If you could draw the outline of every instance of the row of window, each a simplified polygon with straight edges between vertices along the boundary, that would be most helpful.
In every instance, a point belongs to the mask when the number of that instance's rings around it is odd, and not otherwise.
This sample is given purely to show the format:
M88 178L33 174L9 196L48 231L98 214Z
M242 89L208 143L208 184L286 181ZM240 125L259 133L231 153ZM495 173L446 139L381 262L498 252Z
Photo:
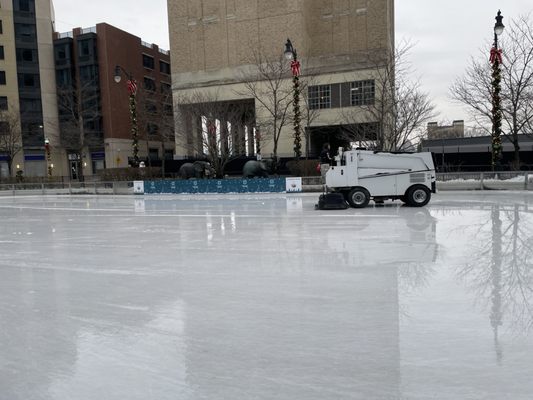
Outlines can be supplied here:
M143 67L151 70L155 69L155 62L154 57L151 56L143 53L142 57ZM159 63L159 69L161 73L165 74L170 75L171 71L170 70L170 64L167 62L160 60Z
M375 80L362 80L353 82L311 86L308 89L309 109L323 109L345 107L356 106L373 105L375 100Z

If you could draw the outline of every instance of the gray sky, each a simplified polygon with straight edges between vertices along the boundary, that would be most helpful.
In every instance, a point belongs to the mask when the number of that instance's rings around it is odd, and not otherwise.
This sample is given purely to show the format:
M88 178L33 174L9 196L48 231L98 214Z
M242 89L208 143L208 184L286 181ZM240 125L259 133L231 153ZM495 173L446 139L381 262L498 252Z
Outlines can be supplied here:
M427 91L435 103L440 114L438 120L468 119L468 115L462 106L455 104L449 98L448 89L455 78L463 73L472 54L478 56L480 48L486 48L487 58L489 52L495 15L500 7L504 16L504 24L508 23L510 19L533 11L533 2L529 0L450 0L446 1L428 0L396 0L396 34L397 40L404 38L411 40L415 45L411 53L411 60L416 69L416 75L421 78L423 90ZM144 41L157 44L164 49L169 48L166 0L54 0L57 29L61 32L70 30L75 27L90 27L99 22L106 22L141 37Z

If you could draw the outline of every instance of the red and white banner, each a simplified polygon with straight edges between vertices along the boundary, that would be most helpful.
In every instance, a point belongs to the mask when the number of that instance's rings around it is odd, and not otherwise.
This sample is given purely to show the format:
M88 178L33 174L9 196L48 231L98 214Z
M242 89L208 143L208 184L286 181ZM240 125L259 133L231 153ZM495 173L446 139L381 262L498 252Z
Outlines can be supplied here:
M137 84L135 80L133 79L127 81L127 87L129 94L135 96L136 94L137 88Z
M497 59L500 64L503 62L502 55L502 51L501 49L497 49L494 47L492 47L490 54L490 61L493 65Z
M300 76L301 70L301 66L299 61L297 60L293 60L291 63L291 68L293 76Z

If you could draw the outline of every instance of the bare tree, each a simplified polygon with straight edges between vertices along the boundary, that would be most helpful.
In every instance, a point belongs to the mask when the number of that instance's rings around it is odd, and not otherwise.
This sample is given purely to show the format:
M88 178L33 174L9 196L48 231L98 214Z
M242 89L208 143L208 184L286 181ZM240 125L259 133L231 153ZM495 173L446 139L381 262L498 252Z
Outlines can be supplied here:
M362 99L361 104L347 109L343 112L344 119L348 122L346 126L346 140L365 142L378 150L393 151L405 149L407 145L421 138L424 134L425 124L436 116L435 109L427 93L423 92L418 79L413 78L413 68L407 57L413 45L409 42L405 41L397 46L395 52L390 52L385 55L375 56L369 56L370 69L373 77L374 88L366 88L367 92L366 98ZM364 127L357 123L361 121L362 113L373 126Z
M103 140L101 122L101 112L99 104L99 99L100 95L96 81L92 79L81 82L79 86L73 85L59 85L57 88L57 96L59 116L59 125L61 145L68 151L78 154L80 163L82 160L83 154L86 148L90 149L103 147ZM80 165L77 171L79 180L83 180L83 167Z
M208 94L197 91L189 95L183 95L178 98L175 105L178 109L177 115L182 119L180 122L186 134L178 145L190 153L201 155L207 159L216 172L217 177L223 177L227 163L245 153L245 139L241 133L237 132L237 125L251 125L254 116L249 103L242 101L224 101L219 99L218 94ZM196 121L196 129L192 126L187 126L185 120Z
M252 72L243 77L243 80L245 88L240 95L251 97L255 100L261 113L261 117L256 119L256 128L260 131L262 141L272 140L273 144L272 156L274 163L274 170L278 162L278 147L280 138L284 127L291 122L291 117L290 113L292 104L293 92L292 84L290 78L290 65L281 53L278 58L271 59L266 57L261 50L253 51L253 58L251 62L254 68Z
M14 158L22 149L22 137L20 119L20 115L17 109L11 107L7 110L0 110L0 154L4 153L7 157L8 171L10 176L12 176L12 167Z
M504 127L503 133L514 146L514 167L519 169L520 161L518 135L530 133L533 126L533 25L530 17L522 17L511 21L505 31L505 36L502 41L503 54L501 92L501 105ZM474 121L480 126L486 127L492 125L493 120L492 103L494 88L492 82L492 72L487 51L482 51L479 58L472 58L465 74L454 82L450 89L451 97L458 102L467 106Z
M160 90L143 90L137 92L137 115L140 127L140 135L146 142L147 149L150 149L149 142L157 142L162 156L161 161L162 175L165 176L166 144L171 142L174 146L174 132L173 101L170 86L161 85ZM151 168L151 157L148 155L148 163Z

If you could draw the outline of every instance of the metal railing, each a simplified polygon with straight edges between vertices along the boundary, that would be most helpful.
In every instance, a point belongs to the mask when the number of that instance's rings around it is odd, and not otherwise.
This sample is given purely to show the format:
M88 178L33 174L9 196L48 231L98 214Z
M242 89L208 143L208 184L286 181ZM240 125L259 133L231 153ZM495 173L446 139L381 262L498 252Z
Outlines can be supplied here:
M529 172L513 171L499 171L497 172L463 172L437 173L437 187L441 189L463 189L486 190L499 189L522 190L533 190L533 173Z
M92 182L57 182L25 183L0 184L0 196L49 195L74 195L78 194L95 195L100 195L104 194L111 195L116 195L133 194L133 182L129 181L117 181L111 182L96 181Z

